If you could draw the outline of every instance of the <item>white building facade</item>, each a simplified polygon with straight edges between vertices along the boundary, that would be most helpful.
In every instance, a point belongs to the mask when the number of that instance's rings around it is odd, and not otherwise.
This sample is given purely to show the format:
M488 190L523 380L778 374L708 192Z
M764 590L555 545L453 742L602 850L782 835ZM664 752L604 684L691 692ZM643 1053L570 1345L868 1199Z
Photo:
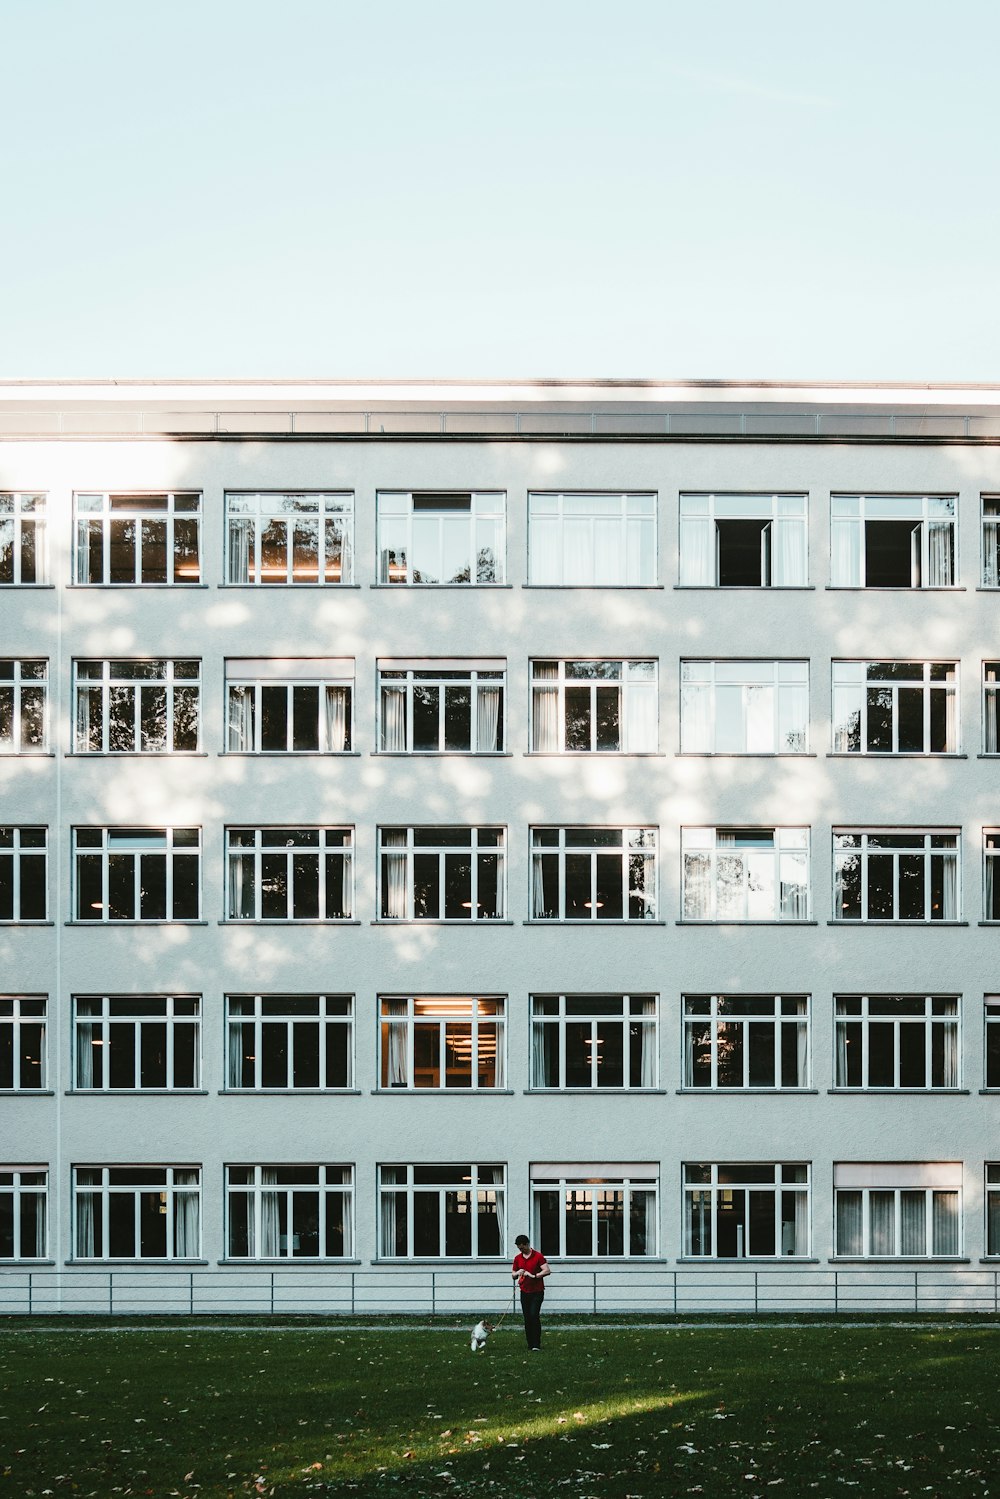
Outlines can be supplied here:
M900 1308L994 1310L1000 1297L1000 969L1000 389L601 384L5 383L0 403L0 1311L480 1311L505 1300L514 1235L526 1230L552 1261L551 1308L649 1311Z

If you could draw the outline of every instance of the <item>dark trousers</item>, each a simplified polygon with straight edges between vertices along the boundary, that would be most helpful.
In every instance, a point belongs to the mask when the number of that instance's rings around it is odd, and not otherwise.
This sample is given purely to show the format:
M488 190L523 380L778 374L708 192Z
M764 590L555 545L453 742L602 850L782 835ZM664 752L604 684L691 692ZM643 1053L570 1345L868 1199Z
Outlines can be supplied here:
M541 1309L544 1296L544 1292L522 1292L520 1294L520 1301L523 1317L526 1340L529 1349L541 1347Z

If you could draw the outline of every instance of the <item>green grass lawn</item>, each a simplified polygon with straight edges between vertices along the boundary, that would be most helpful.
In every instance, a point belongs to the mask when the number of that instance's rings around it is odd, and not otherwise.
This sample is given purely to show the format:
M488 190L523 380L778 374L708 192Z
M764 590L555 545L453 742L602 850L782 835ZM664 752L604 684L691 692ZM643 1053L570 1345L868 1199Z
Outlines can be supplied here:
M480 1356L470 1354L464 1329L296 1328L292 1330L165 1328L0 1327L0 1495L185 1496L464 1494L620 1499L653 1495L832 1496L1000 1495L998 1360L1000 1327L991 1323L906 1327L761 1325L642 1328L630 1326L563 1327L549 1319L543 1354L528 1356L519 1329L507 1323Z

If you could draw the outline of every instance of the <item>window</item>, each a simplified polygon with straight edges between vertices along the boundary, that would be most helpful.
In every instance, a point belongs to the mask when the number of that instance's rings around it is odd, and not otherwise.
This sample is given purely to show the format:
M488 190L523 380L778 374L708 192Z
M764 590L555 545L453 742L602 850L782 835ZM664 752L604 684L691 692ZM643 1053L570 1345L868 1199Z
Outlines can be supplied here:
M503 660L464 661L453 660L433 661L379 661L379 748L385 753L498 753L504 751L504 703L506 664Z
M531 998L531 1086L533 1090L609 1089L618 1090L654 1089L657 1085L658 1016L656 995L566 995L542 994Z
M47 1246L47 1169L35 1166L0 1166L0 1261L45 1259Z
M227 563L226 582L231 585L326 585L349 584L352 580L354 500L351 493L227 493L225 497L227 524Z
M835 495L831 496L831 584L836 587L902 588L953 587L956 580L955 553L956 498L947 496L891 495L875 496Z
M36 1091L45 1088L46 998L39 996L0 995L0 1091Z
M532 751L536 753L579 752L655 752L657 748L657 662L649 660L534 660L531 665L532 683Z
M43 584L46 580L45 559L45 535L46 501L45 494L0 493L0 586L23 586Z
M833 683L833 748L836 753L886 754L928 754L955 753L958 749L957 708L958 664L951 662L834 661L832 665Z
M803 494L682 494L680 498L680 586L745 587L779 587L804 586L807 582L807 496Z
M656 828L569 828L535 828L531 830L532 866L532 921L655 920L657 912Z
M695 1258L718 1259L772 1258L809 1255L809 1166L801 1163L712 1163L686 1163L683 1169L684 1179L685 1255Z
M931 996L864 995L836 997L836 1056L835 1085L840 1088L901 1089L947 1089L959 1086L959 1014L957 997Z
M437 584L502 584L505 580L505 495L501 492L379 492L377 496L379 583L404 585Z
M177 921L199 919L200 856L200 828L74 828L73 833L75 864L75 895L74 918L79 921Z
M681 753L772 754L805 753L808 748L809 697L809 661L686 660L681 662Z
M501 1257L505 1250L505 1167L500 1164L462 1164L430 1165L383 1165L379 1167L379 1255L380 1259L459 1258Z
M683 917L689 921L801 921L809 918L809 888L808 879L809 829L800 827L758 828L710 828L688 827L681 830L683 870Z
M47 750L47 662L43 660L8 659L0 660L0 753L16 754L43 753Z
M983 747L985 753L991 755L1000 753L1000 662L984 662L983 703L984 735Z
M657 583L656 494L528 493L529 558L529 584L534 585L607 586L651 586Z
M805 995L684 995L684 1084L685 1088L725 1090L770 1089L795 1089L808 1087L809 1000Z
M834 831L834 919L846 921L953 921L959 919L958 832L934 832L915 829Z
M231 1165L226 1167L227 1256L236 1259L343 1259L353 1255L353 1167L344 1165Z
M982 543L983 561L982 584L984 588L1000 588L1000 498L993 496L982 496Z
M429 996L381 997L380 1002L380 1088L385 1089L503 1089L506 1084L504 1032L505 1001L502 997Z
M74 1242L76 1259L119 1260L155 1259L178 1260L198 1258L200 1250L200 1167L134 1165L130 1166L75 1166L73 1173Z
M244 658L226 660L227 708L227 748L230 753L346 753L352 749L352 709L354 660L334 658L293 659Z
M231 921L324 921L349 920L352 915L352 870L353 830L349 828L228 828L227 833L227 919Z
M189 1090L199 1087L199 1048L200 998L193 996L136 995L120 996L81 996L74 996L74 1081L76 1090Z
M1000 830L989 829L984 831L984 919L989 922L1000 921Z
M298 1089L332 1090L351 1088L353 1080L353 997L346 995L244 995L227 995L227 1089L293 1090Z
M653 1163L534 1164L531 1168L533 1242L547 1257L636 1258L656 1256L658 1211L657 1168Z
M985 1087L990 1088L1000 1088L1000 994L986 994L984 1001L985 1023Z
M834 1164L836 1255L863 1258L904 1258L957 1257L960 1253L961 1163L875 1162Z
M380 828L380 915L382 920L448 921L452 920L483 921L503 919L505 915L505 829L496 827L394 828Z
M200 661L191 659L139 660L78 660L75 664L75 752L80 753L152 753L193 752L199 749Z
M987 1162L985 1166L986 1180L986 1254L991 1257L1000 1255L1000 1164Z
M45 921L47 910L46 888L47 831L45 827L0 826L0 922Z
M200 493L124 494L77 494L76 499L76 524L75 583L95 585L174 584L197 584L200 580Z

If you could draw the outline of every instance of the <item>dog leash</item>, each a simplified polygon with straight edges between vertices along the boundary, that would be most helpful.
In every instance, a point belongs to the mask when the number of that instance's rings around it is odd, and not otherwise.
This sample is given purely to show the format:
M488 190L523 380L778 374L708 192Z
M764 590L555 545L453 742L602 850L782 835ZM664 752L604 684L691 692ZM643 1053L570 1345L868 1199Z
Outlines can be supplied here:
M516 1295L516 1284L512 1292L511 1299L493 1330L494 1332L498 1331L507 1316L513 1308Z

